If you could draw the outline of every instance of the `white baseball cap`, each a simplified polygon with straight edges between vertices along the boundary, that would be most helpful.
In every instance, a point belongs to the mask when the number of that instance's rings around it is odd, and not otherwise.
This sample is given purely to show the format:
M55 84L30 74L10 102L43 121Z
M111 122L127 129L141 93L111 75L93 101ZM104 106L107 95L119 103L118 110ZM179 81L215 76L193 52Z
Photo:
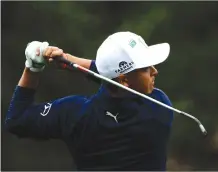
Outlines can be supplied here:
M168 56L170 51L170 47L168 43L162 43L149 46L146 44L142 37L134 33L128 32L118 32L109 36L100 46L97 51L96 62L96 66L99 73L100 74L110 79L118 77L121 74L125 74L137 69L148 67L154 65L161 63L166 60Z

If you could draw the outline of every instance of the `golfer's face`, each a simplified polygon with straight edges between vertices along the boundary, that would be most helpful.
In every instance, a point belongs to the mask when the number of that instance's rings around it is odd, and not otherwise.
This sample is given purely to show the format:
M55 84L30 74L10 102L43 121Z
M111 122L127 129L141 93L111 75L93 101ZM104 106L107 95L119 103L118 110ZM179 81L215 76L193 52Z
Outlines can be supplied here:
M151 67L139 69L129 73L132 73L129 76L129 87L130 87L142 93L147 94L151 93L153 91L155 82L155 77L158 73L158 72L154 66L151 66Z

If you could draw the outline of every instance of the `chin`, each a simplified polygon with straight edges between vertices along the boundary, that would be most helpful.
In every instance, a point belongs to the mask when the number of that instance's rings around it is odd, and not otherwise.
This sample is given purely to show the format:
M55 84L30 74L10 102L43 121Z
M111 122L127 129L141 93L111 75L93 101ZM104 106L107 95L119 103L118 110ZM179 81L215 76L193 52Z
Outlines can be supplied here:
M153 90L154 89L150 90L152 89L144 91L142 92L145 94L151 94Z
M148 92L147 93L147 94L151 94L153 90L152 90Z
M151 94L154 88L153 86L151 89L147 90L146 94Z

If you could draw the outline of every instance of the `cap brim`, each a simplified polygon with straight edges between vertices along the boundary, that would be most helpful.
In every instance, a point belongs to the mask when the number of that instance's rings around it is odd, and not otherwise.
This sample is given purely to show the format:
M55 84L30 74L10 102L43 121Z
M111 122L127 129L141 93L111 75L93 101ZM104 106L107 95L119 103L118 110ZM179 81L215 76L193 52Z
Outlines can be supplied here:
M165 61L167 58L170 52L170 45L167 43L162 43L160 44L156 44L148 47L145 53L140 55L144 56L140 59L140 63L138 64L137 64L136 68L142 68L151 66L156 65Z

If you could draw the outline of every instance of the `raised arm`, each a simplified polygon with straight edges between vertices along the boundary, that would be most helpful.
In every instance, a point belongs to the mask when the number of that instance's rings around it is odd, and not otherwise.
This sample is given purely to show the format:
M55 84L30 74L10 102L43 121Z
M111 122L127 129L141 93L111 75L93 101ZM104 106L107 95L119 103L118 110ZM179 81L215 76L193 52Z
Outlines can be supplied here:
M52 61L50 60L56 57L54 56L62 56L68 60L81 66L94 71L97 72L96 66L95 65L95 61L89 60L91 59L80 58L67 53L63 53L63 50L58 48L59 47L48 46L43 53L43 57L49 61ZM32 72L29 68L25 67L24 71L18 84L18 86L30 88L36 89L38 85L41 72Z
M26 52L27 59L25 68L19 82L14 91L6 117L5 122L5 126L7 130L16 135L22 137L26 137L41 138L45 139L50 138L59 138L69 133L80 118L79 113L84 107L85 97L77 96L71 96L51 101L38 104L34 104L34 96L36 92L39 81L40 76L44 67L44 61L39 59L38 57L42 56L48 59L57 56L63 55L63 51L56 47L48 46L43 51L38 47L34 47L34 52ZM78 58L68 55L68 58L81 65L84 67L90 67L91 63L91 60L82 59Z
M68 54L64 54L63 57L70 61L79 65L88 69L90 68L92 61L93 60L77 57L72 55L67 53Z
M75 63L79 65L95 72L96 73L98 73L98 71L95 64L95 60L93 60L77 57L70 54L67 54L63 53L63 57L70 61L70 62ZM87 79L91 80L100 85L101 84L101 80L100 80L96 78L91 75L85 75ZM59 65L65 68L68 68L64 65Z

